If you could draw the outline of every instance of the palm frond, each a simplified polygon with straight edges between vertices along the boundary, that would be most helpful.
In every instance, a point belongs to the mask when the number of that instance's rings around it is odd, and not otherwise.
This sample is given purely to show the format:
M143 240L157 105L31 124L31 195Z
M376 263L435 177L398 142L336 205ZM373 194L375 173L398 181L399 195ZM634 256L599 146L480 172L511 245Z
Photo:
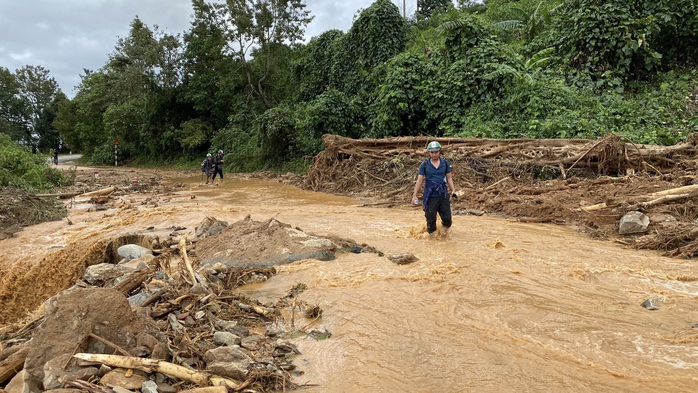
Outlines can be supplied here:
M521 20L505 20L507 21L503 21L492 24L493 27L498 30L504 31L508 31L518 29L524 26Z

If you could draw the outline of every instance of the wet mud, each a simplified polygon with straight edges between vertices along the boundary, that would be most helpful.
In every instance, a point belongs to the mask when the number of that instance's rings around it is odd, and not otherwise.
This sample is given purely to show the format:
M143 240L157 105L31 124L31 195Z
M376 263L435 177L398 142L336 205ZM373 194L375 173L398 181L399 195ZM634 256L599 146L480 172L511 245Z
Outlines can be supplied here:
M257 224L275 220L326 238L337 237L372 246L379 252L339 253L334 260L303 259L275 266L276 273L261 282L249 280L234 293L251 298L261 307L273 307L292 287L305 288L295 296L304 309L280 308L270 329L289 330L289 325L320 333L289 338L300 353L293 356L297 372L292 381L313 392L374 391L618 391L688 392L694 390L698 365L698 312L695 307L698 280L692 259L665 257L659 250L638 250L610 235L603 225L615 226L618 214L605 212L604 221L565 218L566 226L517 220L514 216L547 209L537 187L555 190L545 194L567 206L596 203L619 190L617 181L600 178L582 194L573 194L577 180L546 181L535 187L521 186L519 194L461 198L454 211L488 210L484 215L455 214L452 230L433 238L425 236L422 211L396 201L391 209L375 205L376 199L365 195L341 196L304 190L278 180L227 178L223 184L203 187L194 175L163 179L162 186L182 185L165 195L148 192L120 195L103 210L91 210L95 203L77 203L68 208L70 222L56 221L31 226L2 241L5 252L0 259L2 304L2 329L6 332L21 324L49 297L73 284L89 265L113 260L113 248L124 240L141 242L151 234L195 237L195 229L206 216L236 224L250 216ZM620 182L637 195L679 184L631 176ZM232 230L229 240L211 238L206 251L234 246L243 233ZM419 260L406 266L392 263L389 254L413 253ZM507 205L497 217L486 203ZM197 263L207 252L193 250L191 257ZM657 307L651 311L641 304L655 298ZM297 319L306 310L311 318ZM552 209L552 217L565 209ZM593 236L595 227L603 236Z

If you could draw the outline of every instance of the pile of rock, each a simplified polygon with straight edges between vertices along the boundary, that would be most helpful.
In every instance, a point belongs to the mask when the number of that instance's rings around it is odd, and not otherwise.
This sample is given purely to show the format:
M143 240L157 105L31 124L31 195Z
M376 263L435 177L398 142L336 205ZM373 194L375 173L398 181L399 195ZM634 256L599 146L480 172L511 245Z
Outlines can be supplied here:
M293 389L292 374L296 373L293 358L299 352L288 339L306 336L312 340L330 337L329 331L301 331L284 323L283 313L293 314L297 323L303 318L316 321L323 314L317 305L308 305L296 298L306 287L299 283L285 296L265 305L234 291L239 285L266 280L276 272L273 266L240 267L222 263L192 264L188 254L196 254L195 244L180 235L176 245L173 239L157 242L159 249L154 250L139 244L129 244L118 247L118 261L89 266L80 282L45 302L37 317L25 325L0 332L0 385L8 392L72 391L119 392L131 391L152 392L171 392L205 388L207 392L251 389L260 392ZM307 244L318 244L318 250L328 248L327 242L313 241L295 229L294 236ZM228 226L207 219L204 224L218 232ZM201 239L213 236L212 231L198 231ZM304 252L315 252L306 246Z

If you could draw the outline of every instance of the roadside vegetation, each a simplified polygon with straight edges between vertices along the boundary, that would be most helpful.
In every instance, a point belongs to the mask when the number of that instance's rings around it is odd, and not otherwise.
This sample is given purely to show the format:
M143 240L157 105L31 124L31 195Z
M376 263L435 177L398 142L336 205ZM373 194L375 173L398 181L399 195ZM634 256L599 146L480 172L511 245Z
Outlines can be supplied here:
M22 144L47 149L57 147L83 153L90 164L113 163L114 141L119 140L120 155L127 161L163 163L196 162L208 152L224 149L227 171L248 171L267 169L302 171L322 148L321 135L332 134L354 138L420 135L501 138L596 138L614 134L636 143L675 144L698 130L698 17L695 0L626 1L622 0L488 0L482 1L419 0L417 12L406 19L391 0L378 0L358 13L349 31L329 30L303 43L304 29L314 16L302 0L243 2L234 7L226 2L194 0L191 27L181 35L165 33L137 18L132 21L129 35L120 39L102 68L85 71L75 97L68 100L43 68L31 65L13 73L0 67L0 131Z
M8 136L0 133L0 188L9 187L31 192L45 191L57 186L64 184L66 179L60 172L52 168L48 165L48 156L39 154L34 154L26 148L19 145Z

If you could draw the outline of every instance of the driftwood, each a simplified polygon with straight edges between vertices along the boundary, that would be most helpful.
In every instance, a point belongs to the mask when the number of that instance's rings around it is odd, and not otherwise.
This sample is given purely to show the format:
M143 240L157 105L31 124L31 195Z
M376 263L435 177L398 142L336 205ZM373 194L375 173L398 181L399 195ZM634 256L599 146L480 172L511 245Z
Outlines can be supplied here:
M208 387L198 388L180 391L180 393L227 393L227 391L226 387L220 386L215 386L213 387Z
M186 266L187 270L189 273L191 277L192 281L193 284L197 283L197 279L195 274L191 263L189 258L188 257L186 249L186 236L184 236L180 239L179 246L180 252Z
M82 353L78 353L72 356L80 360L93 363L100 363L108 366L129 369L135 369L150 373L158 372L171 377L194 383L200 386L223 386L237 391L241 388L239 383L230 379L193 370L171 363L160 360L112 355Z
M9 353L0 363L0 385L2 385L13 377L23 369L25 361L29 351L29 345L25 343L15 347L11 347L3 350L0 354Z
M71 192L69 193L61 193L41 194L37 194L34 196L39 197L49 197L63 199L71 198L82 194L82 192Z
M624 203L626 203L636 208L641 207L645 208L677 200L688 198L694 196L698 193L698 185L688 185L690 186L685 186L661 191L622 200L609 201L593 205L582 207L581 209L588 212L600 210L606 208L619 206Z
M508 176L512 179L542 179L579 177L614 176L643 172L654 174L666 173L678 168L684 170L698 170L698 133L689 137L687 142L671 146L637 145L615 135L596 140L580 139L507 139L408 137L377 139L354 139L333 135L324 135L322 139L325 149L314 158L305 180L305 188L317 191L354 194L371 191L380 193L386 199L402 198L393 191L413 187L419 163L426 159L426 146L431 140L440 142L445 156L454 167L456 188L470 187L495 189L501 185L477 187L477 183L490 183Z
M427 142L434 141L440 142L445 153L458 153L473 158L487 159L491 158L515 160L521 164L537 164L557 167L561 163L565 172L575 168L589 168L597 170L602 169L606 164L615 165L617 170L623 172L630 168L658 172L672 168L683 157L695 157L698 153L698 148L693 137L684 143L671 146L637 145L631 142L623 142L620 136L612 135L600 140L572 139L498 139L464 138L403 137L379 139L362 139L358 140L334 135L323 135L323 142L327 149L353 154L369 154L378 155L387 151L389 157L399 150L408 154L425 154Z

